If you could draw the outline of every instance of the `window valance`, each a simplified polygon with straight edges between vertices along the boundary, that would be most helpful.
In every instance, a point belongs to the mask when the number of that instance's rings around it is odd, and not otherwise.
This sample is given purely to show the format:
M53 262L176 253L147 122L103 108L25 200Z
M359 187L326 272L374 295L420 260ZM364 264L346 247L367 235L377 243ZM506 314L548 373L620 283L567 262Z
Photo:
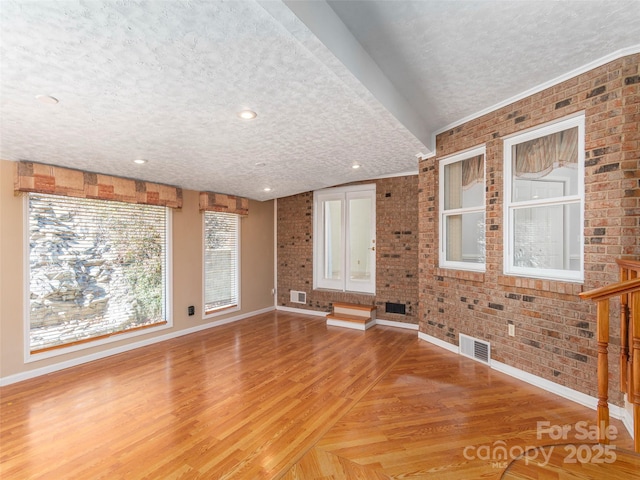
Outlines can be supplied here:
M131 179L95 173L38 163L22 161L17 163L14 186L15 191L51 194L73 197L106 200L112 200L130 203L154 205L175 208L181 208L183 202L182 189L177 187Z
M230 195L210 192L200 192L199 201L200 211L209 211L231 213L246 216L249 212L249 200L246 198Z
M484 154L483 154L461 161L462 168L462 187L465 189L469 188L476 184L484 181Z
M545 176L551 172L554 168L567 167L577 168L578 162L578 127L551 134L519 144L515 147L515 177L537 179Z

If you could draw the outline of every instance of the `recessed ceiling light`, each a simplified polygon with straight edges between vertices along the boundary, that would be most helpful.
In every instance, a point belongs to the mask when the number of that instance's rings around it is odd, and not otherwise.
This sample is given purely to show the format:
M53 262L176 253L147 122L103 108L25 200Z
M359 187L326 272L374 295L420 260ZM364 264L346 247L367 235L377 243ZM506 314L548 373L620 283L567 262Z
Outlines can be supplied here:
M362 166L360 164L356 163L354 163L351 168L354 169L358 169Z
M239 112L238 115L241 118L246 120L250 120L256 118L257 114L257 113L251 110L246 109Z
M143 164L147 163L147 160L143 159L137 159L133 160L135 162L133 163L139 164Z
M262 190L265 192L270 192L272 189L270 187L266 187Z
M49 104L55 104L60 103L58 99L52 96L46 95L37 95L36 98L38 100L42 103Z

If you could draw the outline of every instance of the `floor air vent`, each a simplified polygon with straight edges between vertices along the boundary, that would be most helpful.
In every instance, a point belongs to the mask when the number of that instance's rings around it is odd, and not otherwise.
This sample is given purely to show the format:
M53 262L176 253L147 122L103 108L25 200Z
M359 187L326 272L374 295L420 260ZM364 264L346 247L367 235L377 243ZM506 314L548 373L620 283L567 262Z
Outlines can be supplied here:
M290 293L290 302L293 303L306 304L306 292L301 291L297 291L291 290Z
M462 334L459 334L459 348L460 354L474 359L484 363L489 364L490 358L490 343Z

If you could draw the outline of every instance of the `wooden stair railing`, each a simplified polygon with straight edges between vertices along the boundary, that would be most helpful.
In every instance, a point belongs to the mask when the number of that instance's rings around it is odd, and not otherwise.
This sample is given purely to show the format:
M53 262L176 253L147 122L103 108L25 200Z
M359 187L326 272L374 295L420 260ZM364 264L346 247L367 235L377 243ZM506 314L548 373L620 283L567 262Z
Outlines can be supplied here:
M620 314L620 390L627 394L627 400L632 404L634 428L634 450L640 453L640 277L640 261L624 258L616 260L620 270L620 281L603 287L579 294L582 299L595 301L597 305L597 332L598 354L597 372L598 382L598 404L597 408L598 422L598 442L605 444L609 443L607 436L609 423L608 390L609 381L608 374L609 312L609 303L611 298L619 296L621 301Z

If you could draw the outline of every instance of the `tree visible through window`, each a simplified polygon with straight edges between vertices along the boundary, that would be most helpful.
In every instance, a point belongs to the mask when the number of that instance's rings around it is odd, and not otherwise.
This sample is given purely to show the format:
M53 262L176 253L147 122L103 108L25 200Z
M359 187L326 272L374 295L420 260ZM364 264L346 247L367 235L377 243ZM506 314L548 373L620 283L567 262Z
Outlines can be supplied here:
M166 285L167 211L165 207L132 204L110 201L83 199L31 193L29 197L29 340L31 353L52 348L91 340L148 326L166 323Z

